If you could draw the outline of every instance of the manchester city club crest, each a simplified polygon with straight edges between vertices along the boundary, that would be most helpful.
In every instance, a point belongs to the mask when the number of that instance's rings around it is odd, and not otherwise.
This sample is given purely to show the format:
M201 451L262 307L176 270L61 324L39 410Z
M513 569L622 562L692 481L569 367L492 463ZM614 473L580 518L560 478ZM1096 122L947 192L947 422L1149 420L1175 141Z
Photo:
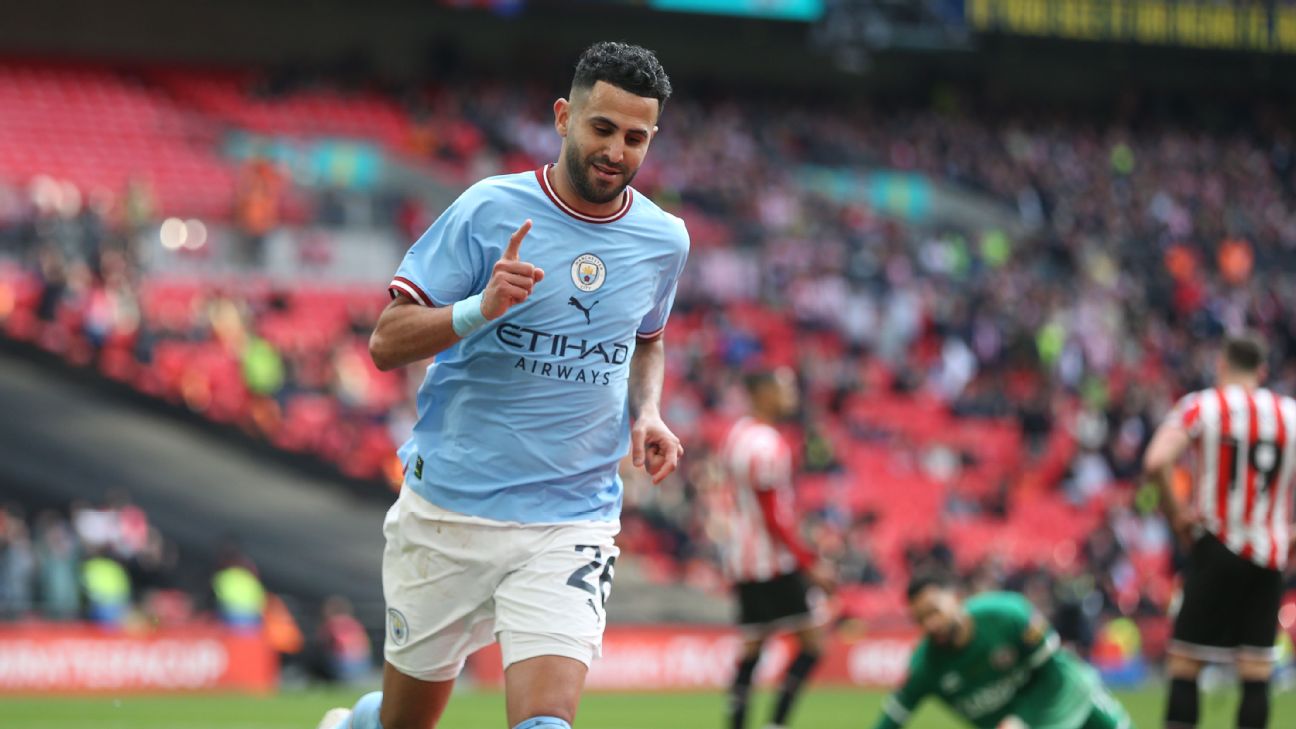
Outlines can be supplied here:
M591 292L600 288L604 283L606 276L606 267L603 261L597 256L593 254L583 254L573 261L571 269L571 275L574 285L583 292Z
M404 615L398 610L394 608L389 608L387 612L389 634L393 643L398 646L402 645L407 641L409 633L409 629L407 621Z

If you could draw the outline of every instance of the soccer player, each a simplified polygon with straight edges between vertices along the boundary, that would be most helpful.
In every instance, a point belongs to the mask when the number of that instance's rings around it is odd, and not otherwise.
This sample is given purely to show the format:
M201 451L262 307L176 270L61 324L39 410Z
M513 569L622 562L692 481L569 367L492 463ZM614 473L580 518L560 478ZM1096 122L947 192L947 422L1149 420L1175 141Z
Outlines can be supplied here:
M1145 454L1144 471L1158 485L1167 519L1189 554L1181 603L1174 625L1167 670L1171 678L1166 713L1166 728L1195 727L1199 716L1198 676L1204 663L1234 661L1243 686L1236 726L1248 729L1262 729L1268 722L1270 681L1276 655L1274 646L1282 588L1282 576L1295 532L1289 526L1296 439L1296 402L1259 386L1266 376L1265 347L1259 338L1248 334L1227 338L1217 365L1217 386L1184 396L1157 430ZM1171 489L1172 468L1191 447L1197 457L1191 502L1179 503Z
M925 633L912 654L908 676L902 688L887 698L874 729L898 729L926 695L935 695L973 726L985 729L1126 729L1132 725L1124 709L1105 691L1095 671L1060 647L1058 635L1047 622L1020 594L1001 592L984 593L964 601L939 577L921 576L912 579L907 591L911 615Z
M795 413L799 403L795 374L787 368L750 374L746 380L752 414L734 424L727 438L722 455L732 488L732 511L723 521L728 533L723 541L725 571L734 584L739 606L739 626L744 638L743 652L729 693L728 722L730 729L744 728L751 685L764 643L778 631L794 631L800 648L786 672L770 726L784 727L797 695L819 659L822 647L821 619L813 612L807 589L812 585L830 592L834 586L833 567L817 559L796 534L793 508L791 448L774 425Z
M626 453L658 483L674 470L684 450L658 414L664 364L663 334L689 244L684 224L629 187L649 148L671 83L652 51L623 43L597 43L580 56L568 98L554 102L555 128L563 140L558 161L533 172L483 179L462 194L411 248L389 286L393 300L381 316L369 343L373 360L384 371L436 356L418 392L418 421L401 452L406 464L405 486L384 523L383 586L387 609L383 690L363 696L351 710L333 709L320 726L348 729L427 729L437 724L468 654L495 640L500 643L505 667L507 721L514 729L569 729L590 662L599 653L614 568L622 493L617 464Z

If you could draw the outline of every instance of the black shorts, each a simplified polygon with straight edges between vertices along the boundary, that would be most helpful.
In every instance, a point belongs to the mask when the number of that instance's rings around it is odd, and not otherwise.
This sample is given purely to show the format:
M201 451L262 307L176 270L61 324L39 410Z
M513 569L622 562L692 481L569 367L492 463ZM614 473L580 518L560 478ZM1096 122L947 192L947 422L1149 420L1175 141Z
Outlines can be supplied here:
M804 626L809 626L812 615L808 597L808 586L803 574L798 571L781 575L767 581L736 583L735 587L739 608L739 626L745 629L764 628L786 628L793 629Z
M1208 533L1198 539L1192 547L1185 572L1182 603L1174 624L1171 652L1207 662L1225 662L1233 660L1239 653L1259 658L1273 657L1282 591L1282 573L1260 566L1235 554L1215 536Z

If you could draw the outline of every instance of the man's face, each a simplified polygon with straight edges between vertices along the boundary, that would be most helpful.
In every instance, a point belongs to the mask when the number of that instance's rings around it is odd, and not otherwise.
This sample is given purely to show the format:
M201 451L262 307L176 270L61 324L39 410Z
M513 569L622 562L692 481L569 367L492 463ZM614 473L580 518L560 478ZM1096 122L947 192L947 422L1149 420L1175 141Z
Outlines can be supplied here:
M781 368L775 372L775 379L778 389L779 407L781 417L788 418L796 414L799 407L799 390L796 375L790 368Z
M919 592L910 602L911 617L934 643L945 646L952 645L957 635L959 617L963 607L954 591L937 585L931 585Z
M778 368L771 379L764 382L754 394L754 403L757 409L771 417L781 420L789 418L796 414L799 406L799 392L795 373L789 368Z
M559 99L555 104L555 125L564 140L564 158L569 180L579 195L589 202L597 204L608 203L618 198L633 179L643 161L656 128L659 104L655 98L642 97L600 80L591 89L574 91L572 100Z

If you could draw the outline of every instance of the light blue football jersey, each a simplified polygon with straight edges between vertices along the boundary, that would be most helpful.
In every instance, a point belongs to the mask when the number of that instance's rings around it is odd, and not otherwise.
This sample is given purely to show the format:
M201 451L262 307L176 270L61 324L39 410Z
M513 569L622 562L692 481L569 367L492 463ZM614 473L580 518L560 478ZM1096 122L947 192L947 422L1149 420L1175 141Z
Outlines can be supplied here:
M529 217L534 225L520 246L520 259L542 268L546 275L527 300L440 354L428 369L417 396L418 419L411 438L401 448L408 487L444 510L501 521L543 523L619 519L623 491L616 464L629 451L628 373L637 342L662 336L690 243L683 223L628 187L621 210L605 218L588 217L566 206L550 188L545 170L487 178L465 191L409 249L389 288L431 306L446 306L483 290L512 233Z

